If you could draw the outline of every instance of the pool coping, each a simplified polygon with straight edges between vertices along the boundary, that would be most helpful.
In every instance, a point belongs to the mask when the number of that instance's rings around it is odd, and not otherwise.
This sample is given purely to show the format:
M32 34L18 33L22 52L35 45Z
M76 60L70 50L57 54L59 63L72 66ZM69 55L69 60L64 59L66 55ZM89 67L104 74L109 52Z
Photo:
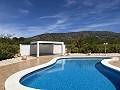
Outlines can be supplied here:
M5 90L39 90L41 89L36 89L24 86L25 85L20 84L20 82L19 82L22 77L36 70L46 67L55 63L56 63L57 60L63 58L68 58L81 57L79 58L84 57L110 57L108 56L66 56L62 57L58 57L54 58L50 61L44 64L43 64L33 67L20 71L14 74L7 78L7 80L5 82ZM101 62L102 64L113 69L120 71L120 68L114 66L109 64L108 62L112 60L118 60L118 58L114 57L110 59L103 59Z
M109 63L111 61L118 61L120 59L117 57L113 57L110 59L103 59L101 62L103 65L107 67L115 70L120 72L120 68Z

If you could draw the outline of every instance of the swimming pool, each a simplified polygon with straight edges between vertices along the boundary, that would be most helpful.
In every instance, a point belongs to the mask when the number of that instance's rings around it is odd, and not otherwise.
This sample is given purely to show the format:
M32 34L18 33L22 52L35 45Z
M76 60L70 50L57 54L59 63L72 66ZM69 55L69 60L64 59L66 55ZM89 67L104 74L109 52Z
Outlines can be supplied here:
M120 79L119 77L120 73L113 70L109 69L101 64L100 61L104 58L65 58L67 59L62 58L64 59L59 59L56 63L45 68L38 70L35 71L29 74L28 74L21 78L20 83L25 86L37 89L52 90L69 90L67 89L74 90L113 90L120 89L119 85L120 83Z

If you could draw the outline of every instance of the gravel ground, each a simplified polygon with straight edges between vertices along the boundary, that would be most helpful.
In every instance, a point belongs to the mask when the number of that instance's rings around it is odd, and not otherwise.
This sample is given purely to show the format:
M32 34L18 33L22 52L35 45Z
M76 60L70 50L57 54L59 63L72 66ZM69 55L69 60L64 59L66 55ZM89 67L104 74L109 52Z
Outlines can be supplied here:
M2 66L10 64L19 62L23 61L22 58L23 57L16 57L18 58L14 58L5 60L0 61L0 66ZM37 58L32 56L31 56L27 56L27 60Z

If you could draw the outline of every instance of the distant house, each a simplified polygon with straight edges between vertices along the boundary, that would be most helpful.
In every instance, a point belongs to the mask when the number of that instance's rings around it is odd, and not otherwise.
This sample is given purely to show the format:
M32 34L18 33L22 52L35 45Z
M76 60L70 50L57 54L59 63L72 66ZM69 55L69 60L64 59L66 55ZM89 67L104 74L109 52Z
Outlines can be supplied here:
M39 57L39 55L44 54L59 54L64 55L65 51L65 47L64 42L60 42L46 41L33 41L35 42L31 42L30 45L28 45L20 44L20 52L21 56L28 55L37 55L35 56Z

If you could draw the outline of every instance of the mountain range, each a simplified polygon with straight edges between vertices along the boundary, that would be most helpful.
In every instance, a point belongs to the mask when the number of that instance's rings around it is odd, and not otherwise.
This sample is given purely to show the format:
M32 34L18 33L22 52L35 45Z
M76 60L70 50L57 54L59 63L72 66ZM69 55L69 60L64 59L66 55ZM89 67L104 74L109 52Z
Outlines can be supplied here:
M81 32L76 32L62 33L49 33L37 35L29 38L31 42L32 41L37 41L35 40L44 41L62 41L66 43L70 43L74 41L80 39L84 39L82 40L87 39L91 39L89 38L99 40L102 44L103 42L116 43L120 43L120 33L118 33L107 31L79 31Z

